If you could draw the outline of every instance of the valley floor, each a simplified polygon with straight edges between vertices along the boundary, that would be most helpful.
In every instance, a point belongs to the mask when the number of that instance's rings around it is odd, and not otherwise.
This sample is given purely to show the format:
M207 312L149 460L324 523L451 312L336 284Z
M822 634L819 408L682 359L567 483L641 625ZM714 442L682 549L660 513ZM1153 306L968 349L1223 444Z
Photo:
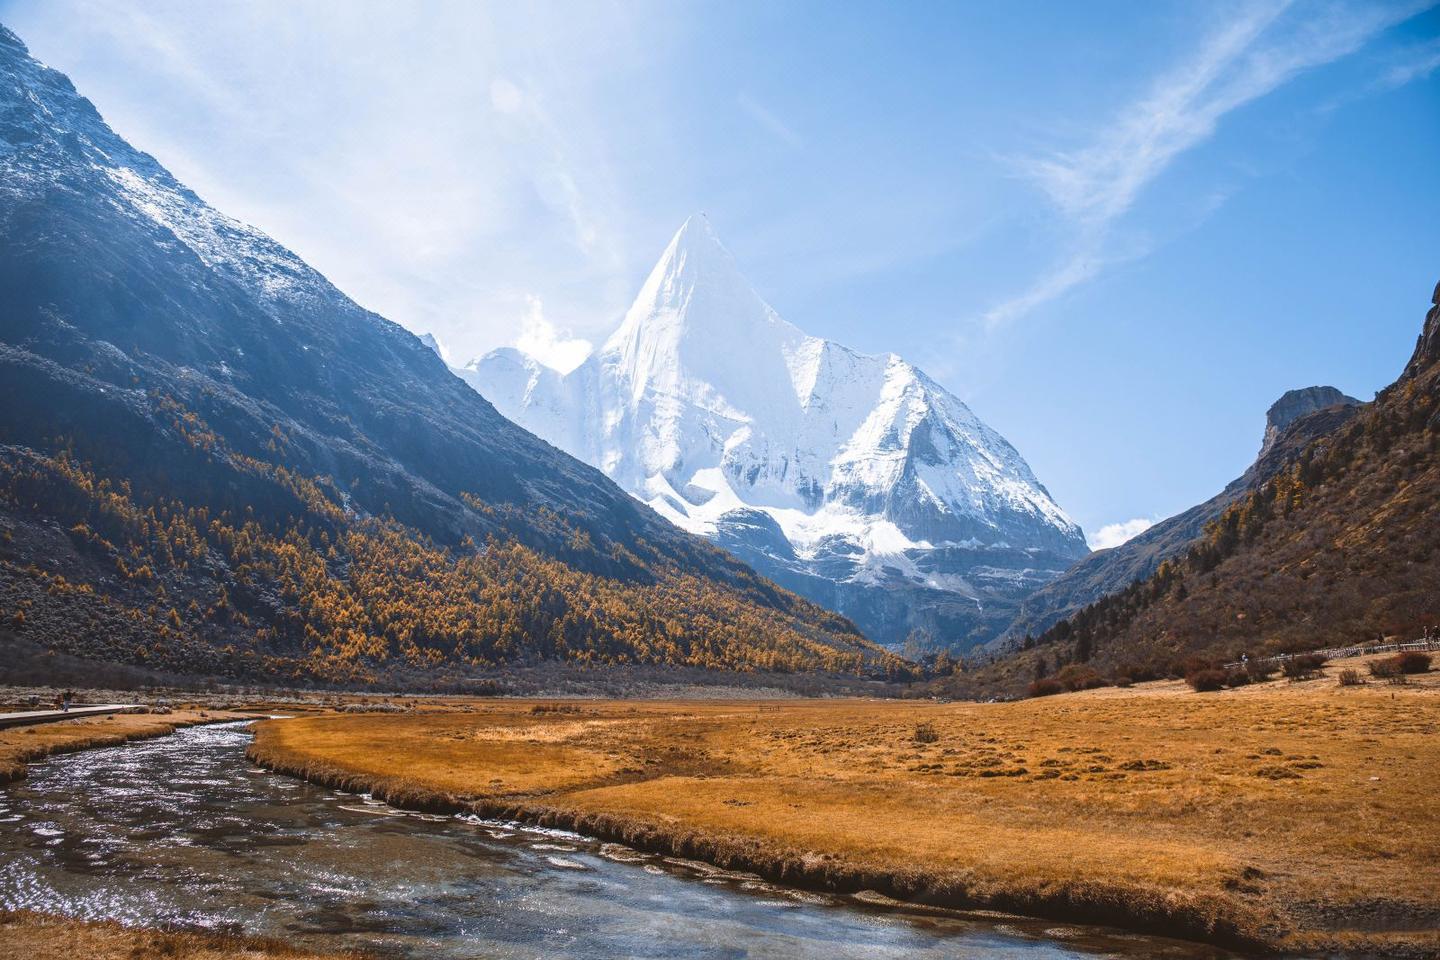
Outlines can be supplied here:
M1440 735L1440 675L1433 673L1404 685L1337 686L1333 664L1325 679L1197 695L1177 682L1092 691L1004 705L856 700L694 702L479 700L413 713L325 715L261 723L250 755L259 763L336 786L367 790L398 805L514 817L755 872L780 881L959 907L990 908L1083 922L1109 923L1247 948L1434 956L1440 949Z

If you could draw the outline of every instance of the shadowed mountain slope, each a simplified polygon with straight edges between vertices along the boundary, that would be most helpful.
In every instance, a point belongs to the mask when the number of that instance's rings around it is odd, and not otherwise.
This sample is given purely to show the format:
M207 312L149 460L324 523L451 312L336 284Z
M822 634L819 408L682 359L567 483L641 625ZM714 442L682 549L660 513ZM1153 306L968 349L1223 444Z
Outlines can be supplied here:
M63 75L34 61L15 35L0 27L0 553L0 616L23 636L75 655L141 662L174 670L345 678L375 676L398 664L421 672L544 658L756 668L862 670L880 654L846 622L773 585L725 553L665 522L602 475L514 425L447 369L417 337L352 302L293 254L257 231L220 214L112 131Z

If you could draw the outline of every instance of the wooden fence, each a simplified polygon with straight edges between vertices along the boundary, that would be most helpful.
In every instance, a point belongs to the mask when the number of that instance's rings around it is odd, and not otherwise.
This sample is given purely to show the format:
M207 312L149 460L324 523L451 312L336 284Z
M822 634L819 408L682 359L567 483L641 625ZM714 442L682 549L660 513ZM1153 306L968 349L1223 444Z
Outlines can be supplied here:
M1422 639L1414 641L1380 644L1365 644L1316 650L1292 654L1284 654L1270 657L1258 658L1251 662L1266 663L1282 663L1295 657L1318 654L1332 660L1359 656L1407 651L1440 651L1440 637L1430 639ZM1225 664L1226 669L1238 668L1244 665L1244 660Z

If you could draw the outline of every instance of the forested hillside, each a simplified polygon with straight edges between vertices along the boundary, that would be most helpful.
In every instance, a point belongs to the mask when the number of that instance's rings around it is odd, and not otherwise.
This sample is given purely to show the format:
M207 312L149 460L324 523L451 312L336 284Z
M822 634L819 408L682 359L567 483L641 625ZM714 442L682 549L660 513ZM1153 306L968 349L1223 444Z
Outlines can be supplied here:
M1172 674L1187 656L1227 659L1350 644L1390 635L1411 639L1440 620L1440 306L1432 306L1413 357L1398 380L1337 428L1291 452L1273 476L1227 506L1178 556L1162 563L1154 574L1094 603L1049 628L1020 650L983 671L984 681L1014 686L1072 663L1089 664L1103 676ZM1440 286L1432 300L1440 304Z
M879 657L841 618L812 610L809 624L746 601L738 592L684 571L652 549L616 558L647 575L627 581L588 573L502 533L444 548L391 518L359 517L339 506L332 483L306 478L263 460L236 458L246 488L293 501L285 512L190 504L175 498L137 496L129 483L103 478L62 451L53 456L7 446L0 449L0 629L50 649L86 659L133 664L174 675L351 683L464 674L467 670L553 658L581 663L681 664L738 670L859 672ZM584 533L554 512L537 517L577 555L595 549ZM176 412L183 433L207 453L226 454L220 439ZM474 510L494 512L473 497Z
M1247 470L1211 499L1159 522L1136 537L1116 547L1090 553L1057 578L1026 597L1017 616L1001 638L990 645L992 650L1003 652L1018 648L1061 620L1078 613L1084 607L1155 573L1162 562L1181 556L1195 539L1230 506L1286 469L1293 457L1316 440L1329 435L1356 413L1359 403L1330 388L1311 388L1286 393L1267 413L1264 448ZM1339 401L1317 407L1291 420L1276 415L1291 397L1318 391L1326 401L1336 397Z

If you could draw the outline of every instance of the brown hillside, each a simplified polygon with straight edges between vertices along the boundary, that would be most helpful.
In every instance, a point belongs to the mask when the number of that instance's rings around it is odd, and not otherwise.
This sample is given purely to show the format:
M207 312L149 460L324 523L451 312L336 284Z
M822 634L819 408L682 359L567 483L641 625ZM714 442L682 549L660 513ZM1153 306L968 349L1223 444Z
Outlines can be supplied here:
M1162 564L1152 576L1090 605L1041 634L1035 648L989 669L990 679L1030 680L1043 657L1049 670L1071 662L1092 662L1102 673L1125 670L1165 672L1187 655L1224 658L1343 645L1392 634L1411 639L1440 620L1440 331L1440 305L1431 307L1415 353L1400 378L1339 428L1296 451L1283 469L1226 508L1181 555Z

